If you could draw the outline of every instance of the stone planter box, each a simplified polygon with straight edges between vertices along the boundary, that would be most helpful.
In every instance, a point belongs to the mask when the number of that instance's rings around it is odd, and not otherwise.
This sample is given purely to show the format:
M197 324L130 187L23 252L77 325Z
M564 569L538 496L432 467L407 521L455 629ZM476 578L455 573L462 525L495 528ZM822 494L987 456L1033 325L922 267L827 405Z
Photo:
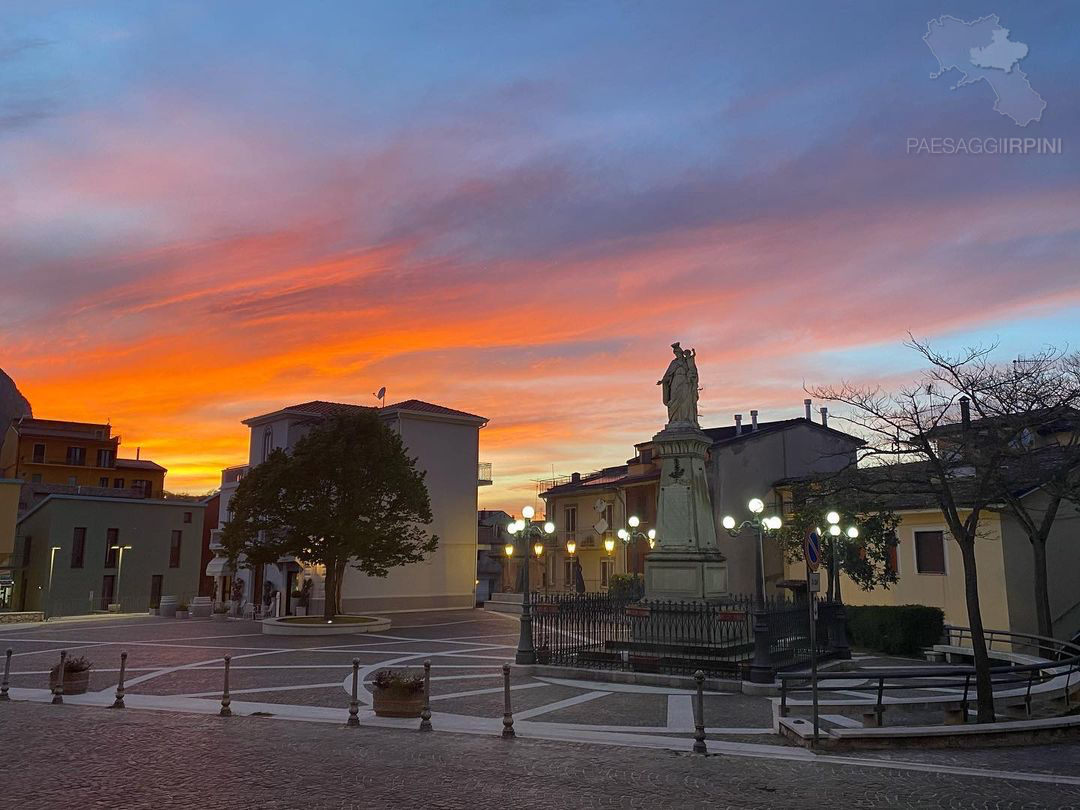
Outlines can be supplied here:
M157 608L150 608L148 611L149 615L154 616L158 616L159 614L159 609Z
M187 619L189 615L189 611L177 609L175 613L175 618L180 619Z
M293 608L293 615L300 617L303 617L307 615L307 607L295 606Z
M382 689L375 687L373 694L373 706L375 714L380 717L419 718L424 707L424 694L422 690L412 694L402 694L396 690Z
M228 621L229 617L228 613L212 613L213 620L223 622Z
M213 607L212 601L210 597L198 596L193 598L190 604L189 614L191 618L208 618L211 614Z
M89 683L90 669L77 672L66 672L64 677L63 690L63 695L75 695L87 693ZM49 684L50 689L55 688L58 682L58 678L54 678L50 673Z

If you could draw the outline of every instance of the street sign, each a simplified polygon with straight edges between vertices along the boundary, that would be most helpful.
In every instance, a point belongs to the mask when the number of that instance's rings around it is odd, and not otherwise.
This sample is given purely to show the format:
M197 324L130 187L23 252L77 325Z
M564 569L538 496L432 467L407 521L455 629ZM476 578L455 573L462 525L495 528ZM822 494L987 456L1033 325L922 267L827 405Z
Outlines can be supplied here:
M820 573L812 570L808 575L808 589L810 593L819 593L821 589Z
M821 556L821 543L819 535L815 532L811 530L807 535L804 541L804 556L808 569L812 572L816 572L820 566Z

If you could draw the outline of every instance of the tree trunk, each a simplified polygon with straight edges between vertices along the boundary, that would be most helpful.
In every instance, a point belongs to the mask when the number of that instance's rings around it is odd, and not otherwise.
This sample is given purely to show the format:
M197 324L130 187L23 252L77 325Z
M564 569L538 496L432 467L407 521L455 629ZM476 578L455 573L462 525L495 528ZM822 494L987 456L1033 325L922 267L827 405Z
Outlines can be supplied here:
M1034 593L1038 627L1038 634L1049 638L1053 637L1053 623L1048 591L1048 580L1045 536L1031 537L1032 543L1034 567Z
M325 568L326 572L324 583L324 594L323 617L326 621L331 621L337 613L337 595L338 591L337 578L337 566L336 561L327 561Z
M342 602L341 595L345 572L347 567L347 561L343 560L338 563L335 577L334 604L335 615L340 615L342 612Z
M965 593L974 659L977 697L977 723L991 723L995 721L994 701L989 659L985 640L979 600L976 559L973 538L963 540L957 539L962 555L964 570Z

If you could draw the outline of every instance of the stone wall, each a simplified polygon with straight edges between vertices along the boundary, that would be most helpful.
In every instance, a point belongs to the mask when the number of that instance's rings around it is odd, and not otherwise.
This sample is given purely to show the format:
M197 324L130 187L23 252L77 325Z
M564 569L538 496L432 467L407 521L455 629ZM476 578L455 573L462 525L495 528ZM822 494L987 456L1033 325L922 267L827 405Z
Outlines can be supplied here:
M40 611L25 611L23 612L0 612L0 624L7 624L33 622L44 622L44 614Z

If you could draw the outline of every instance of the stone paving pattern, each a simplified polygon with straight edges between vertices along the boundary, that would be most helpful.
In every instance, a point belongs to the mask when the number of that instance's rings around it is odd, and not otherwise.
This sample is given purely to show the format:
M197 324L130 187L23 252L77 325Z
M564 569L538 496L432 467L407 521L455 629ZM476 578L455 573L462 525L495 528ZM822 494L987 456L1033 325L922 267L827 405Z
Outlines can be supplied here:
M26 810L99 807L163 809L220 807L232 809L313 808L560 808L814 808L818 807L1021 808L1080 806L1080 787L1028 783L828 764L810 764L525 740L324 725L240 717L224 718L143 711L15 703L0 706L0 749L5 752L4 806ZM1074 768L1079 746L1052 754L1071 758Z

